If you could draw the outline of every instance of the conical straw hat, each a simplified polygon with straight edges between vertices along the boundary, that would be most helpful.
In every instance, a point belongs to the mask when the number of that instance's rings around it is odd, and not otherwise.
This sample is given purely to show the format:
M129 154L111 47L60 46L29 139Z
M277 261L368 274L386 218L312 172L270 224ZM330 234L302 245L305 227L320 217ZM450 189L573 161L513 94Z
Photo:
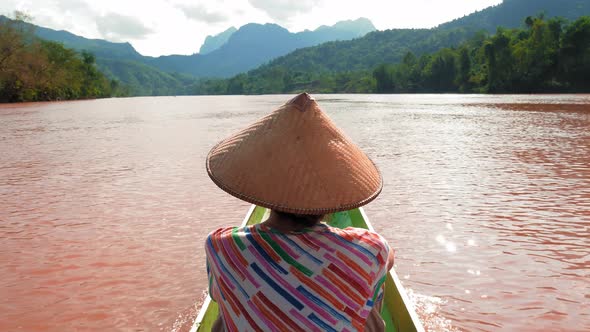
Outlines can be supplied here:
M355 208L366 204L374 199L382 190L382 179L378 170L371 160L321 111L317 103L306 92L297 96L273 112L219 143L209 152L206 162L207 171L212 180L223 190L245 201L279 211L300 214L323 214Z

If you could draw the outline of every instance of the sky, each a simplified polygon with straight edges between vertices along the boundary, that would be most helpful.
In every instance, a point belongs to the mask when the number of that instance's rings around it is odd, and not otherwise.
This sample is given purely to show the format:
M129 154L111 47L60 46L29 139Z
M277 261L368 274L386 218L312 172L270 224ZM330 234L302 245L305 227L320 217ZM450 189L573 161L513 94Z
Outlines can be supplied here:
M215 35L232 26L238 28L248 23L277 23L292 32L298 32L306 29L313 30L322 25L332 25L339 21L365 17L371 20L378 30L397 28L430 28L451 20L502 2L502 0L366 0L356 1L334 0L142 0L1 0L0 5L0 14L12 17L14 10L23 11L32 17L32 23L57 30L65 30L87 38L97 38L115 42L130 42L138 52L144 55L154 56L174 54L192 54L198 52L207 35Z

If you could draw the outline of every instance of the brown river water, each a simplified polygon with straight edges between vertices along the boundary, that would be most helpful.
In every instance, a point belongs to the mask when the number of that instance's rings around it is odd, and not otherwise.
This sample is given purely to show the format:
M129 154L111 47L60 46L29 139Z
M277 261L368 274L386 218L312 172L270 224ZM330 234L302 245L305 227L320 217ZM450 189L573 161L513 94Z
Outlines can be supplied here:
M215 142L282 104L292 96L227 96L223 97L157 97L26 104L0 105L0 331L184 331L189 327L207 287L203 247L206 234L218 226L239 225L249 206L222 192L208 179L204 166L205 155ZM383 172L385 187L380 197L365 208L376 229L396 248L396 269L429 331L590 331L590 95L491 96L433 95L315 95L321 106L374 160Z

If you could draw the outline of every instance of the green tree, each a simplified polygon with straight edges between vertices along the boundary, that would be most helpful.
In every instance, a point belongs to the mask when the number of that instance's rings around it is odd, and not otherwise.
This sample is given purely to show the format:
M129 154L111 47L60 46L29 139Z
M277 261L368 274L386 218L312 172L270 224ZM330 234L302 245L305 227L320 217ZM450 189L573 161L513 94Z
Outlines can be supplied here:
M424 87L431 91L440 92L449 92L456 91L457 88L455 83L456 79L457 66L454 52L450 49L443 49L432 57L430 61L423 71L424 83Z
M241 74L229 79L227 87L227 93L230 94L243 94L244 92L244 87L246 75L245 74Z
M376 93L389 93L394 92L395 86L393 81L392 72L389 66L385 64L381 64L374 69L373 73L373 77L376 82Z
M471 89L470 79L471 75L471 58L470 53L468 48L464 44L459 50L458 66L456 80L456 86L458 86L460 92L469 92Z
M111 96L113 84L96 68L94 55L88 53L79 54L73 50L66 48L59 43L36 39L28 26L22 20L28 18L24 13L15 13L16 20L5 20L0 23L0 102L55 100L104 97Z
M587 78L590 77L590 17L585 16L578 19L566 28L563 36L561 52L560 56L561 60L561 70L562 80L570 81L576 91L587 91L586 89L590 88L590 80Z
M487 91L492 92L510 92L512 87L513 61L510 45L511 40L510 37L509 32L504 29L499 28L495 36L488 40L484 46L487 63Z

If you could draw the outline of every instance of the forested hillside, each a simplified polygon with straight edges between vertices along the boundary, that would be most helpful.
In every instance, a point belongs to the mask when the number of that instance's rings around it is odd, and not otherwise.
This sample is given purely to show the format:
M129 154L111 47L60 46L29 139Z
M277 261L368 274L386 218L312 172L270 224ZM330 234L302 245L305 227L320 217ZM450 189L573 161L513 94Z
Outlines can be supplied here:
M109 80L96 68L94 55L87 52L80 53L65 47L59 43L38 39L33 34L27 27L12 21L4 20L0 24L0 102L38 101L47 100L62 100L107 97L121 93L118 82Z
M36 36L42 39L61 43L66 47L80 51L84 51L92 53L98 58L122 59L129 60L139 60L143 57L135 50L131 44L127 43L116 43L98 39L89 39L75 35L67 31L58 31L22 22L22 24L28 29L32 30Z
M8 23L22 25L22 29L32 31L37 37L61 43L67 48L72 48L78 51L93 54L99 67L111 80L119 82L125 91L131 95L173 95L188 94L192 92L191 86L202 76L209 77L227 77L253 68L274 58L287 53L299 47L315 45L328 40L348 39L360 36L375 29L371 22L366 19L340 22L331 27L323 26L313 31L306 31L298 33L291 33L278 25L270 24L249 24L232 33L225 43L207 54L179 55L156 57L141 56L129 43L115 43L97 39L89 39L75 35L66 31L58 31L38 26L25 22L14 22L8 18L0 15L0 23Z
M277 65L281 60L246 74L242 74L227 80L212 80L199 84L197 92L204 94L246 94L269 93L291 93L304 90L323 93L341 93L345 92L360 93L372 92L383 93L416 93L439 92L488 93L574 92L588 92L590 85L590 18L585 16L571 22L558 18L546 20L542 16L525 18L522 29L498 28L496 34L479 33L455 47L447 47L430 54L426 53L418 56L413 51L406 51L401 61L382 63L368 70L336 71L298 71L286 66ZM350 54L339 54L344 59Z
M536 16L541 15L547 18L556 17L561 17L570 20L574 20L583 15L590 15L590 0L504 0L502 3L440 25L439 28L476 27L480 29L484 29L493 34L499 26L511 28L523 27L523 18L529 16Z
M406 55L402 64L382 64L373 71L376 92L388 93L443 92L516 93L590 92L590 15L569 23L557 18L545 20L541 17L528 17L525 21L526 27L521 29L508 29L498 28L496 34L483 39L476 38L456 48L446 48L436 53L418 58L411 54Z
M478 32L487 31L494 34L497 27L512 28L524 27L524 18L540 14L546 18L558 16L572 20L584 15L590 15L590 0L506 0L502 3L442 25L433 29L396 29L371 32L364 37L348 41L329 42L318 46L300 49L273 61L268 64L248 73L248 75L263 76L268 72L279 71L286 67L291 71L309 73L345 72L349 71L370 70L380 63L399 63L407 52L411 52L418 56L422 54L436 51L444 47L451 47L466 41Z
M128 43L113 43L96 39L88 39L63 31L56 31L0 17L3 36L0 42L0 89L4 101L72 99L119 95L240 94L286 93L304 91L321 92L533 92L588 91L586 80L588 57L586 21L577 19L583 15L590 15L590 0L504 0L502 3L431 29L396 29L371 32L357 39L327 42L313 47L303 47L329 39L345 39L354 34L361 35L374 29L370 21L363 19L340 22L333 26L293 34L278 25L248 24L230 34L225 42L206 55L143 57ZM227 79L210 79L194 76L229 76L246 68L251 68L296 48L300 49L275 59L260 67ZM58 40L64 44L34 38L33 33L44 38ZM571 21L554 18L561 15Z
M116 77L119 82L123 82L121 85L125 94L132 96L152 96L175 95L186 95L191 93L191 85L198 81L195 78L190 76L176 73L167 73L156 69L152 67L135 61L115 59L99 58L97 62L99 70L109 77Z
M301 49L279 58L264 66L252 71L254 75L274 67L283 67L288 68L292 71L329 72L364 70L370 69L378 64L386 62L399 62L405 54L409 51L419 54L432 52L444 47L455 46L473 36L477 31L476 29L459 28L455 29L397 29L371 32L364 37L349 41L331 42L325 43L316 47Z

